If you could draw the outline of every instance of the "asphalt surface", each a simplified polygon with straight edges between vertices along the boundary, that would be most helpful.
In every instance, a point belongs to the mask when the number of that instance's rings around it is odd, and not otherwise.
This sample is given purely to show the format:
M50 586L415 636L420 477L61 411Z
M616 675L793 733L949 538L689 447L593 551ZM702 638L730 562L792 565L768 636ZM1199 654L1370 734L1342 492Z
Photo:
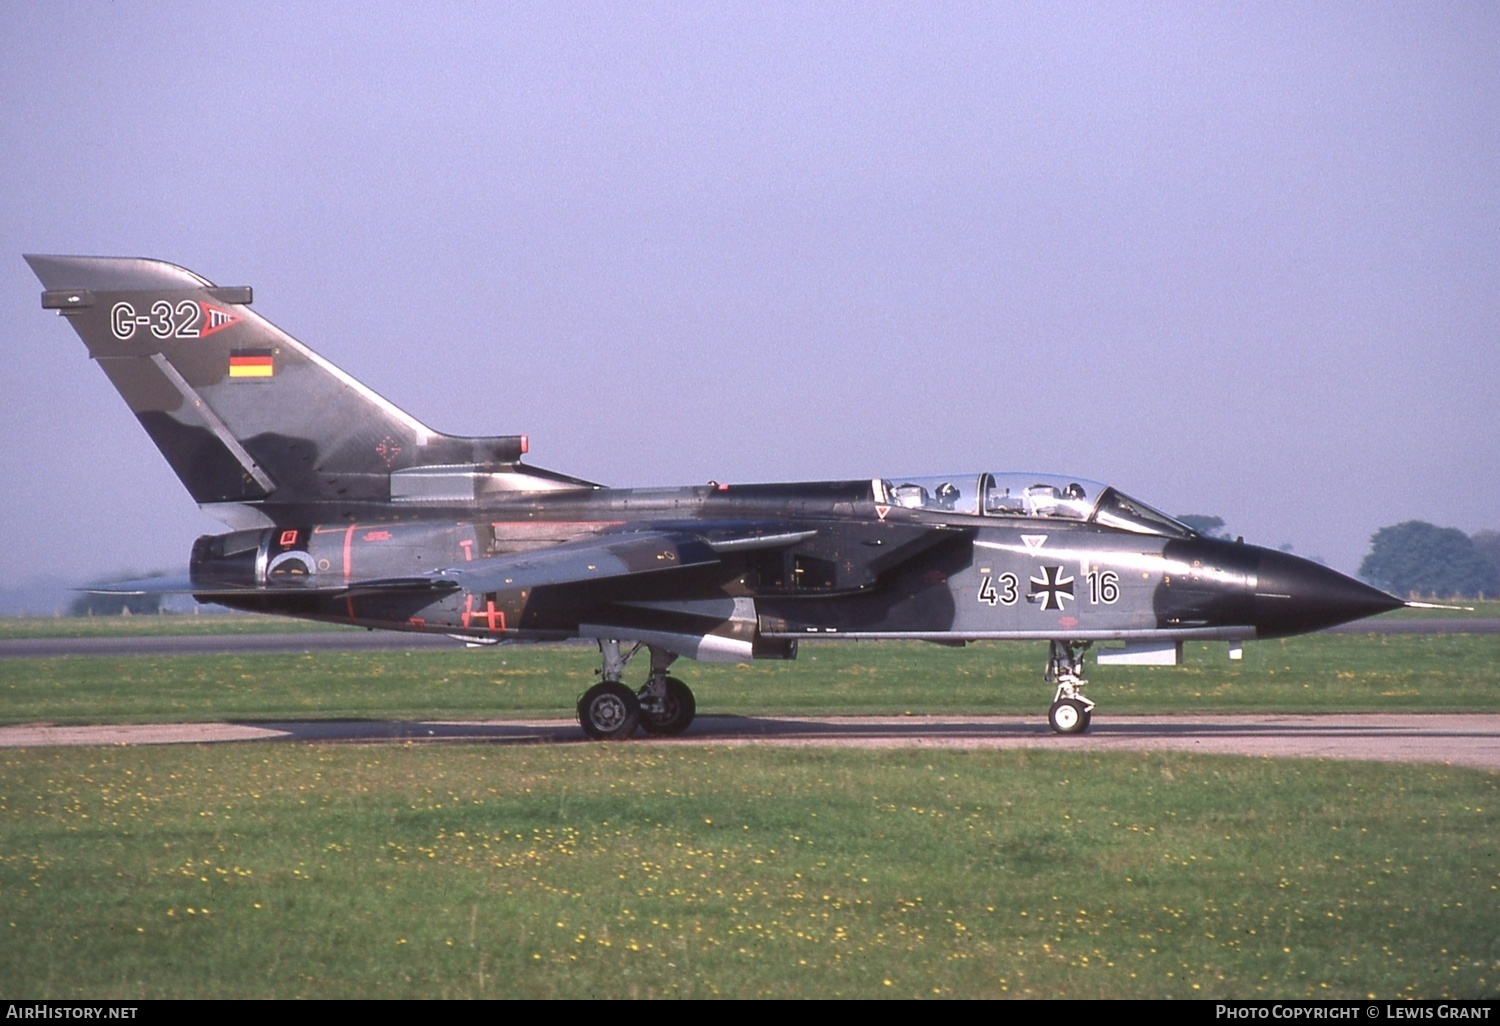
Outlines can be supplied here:
M112 656L247 654L294 654L332 652L403 651L460 647L461 642L446 636L404 632L347 629L279 634L201 635L9 639L0 640L0 658L53 658L67 656ZM1323 633L1356 634L1500 634L1500 618L1449 618L1405 619L1393 618L1356 622Z
M1058 737L1037 717L763 717L701 716L681 738L640 738L628 744L709 744L739 746L979 749L1031 748L1058 751L1156 750L1215 754L1449 764L1500 772L1500 714L1440 715L1354 714L1346 715L1100 716L1086 735ZM391 743L592 744L571 720L516 720L404 722L339 721L249 722L68 727L27 725L0 728L0 748L236 742Z

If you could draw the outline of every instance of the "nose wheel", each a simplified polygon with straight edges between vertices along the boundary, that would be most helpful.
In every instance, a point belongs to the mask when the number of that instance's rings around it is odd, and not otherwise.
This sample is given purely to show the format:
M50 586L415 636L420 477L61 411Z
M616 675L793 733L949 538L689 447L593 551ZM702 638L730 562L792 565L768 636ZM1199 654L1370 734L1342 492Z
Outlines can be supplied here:
M1084 653L1092 642L1074 642L1052 641L1045 679L1056 686L1053 702L1048 713L1048 724L1054 732L1065 735L1080 734L1088 730L1095 703L1082 694L1082 689L1088 682L1082 675L1084 668Z
M1091 710L1077 699L1059 699L1053 703L1049 710L1048 716L1049 724L1054 732L1061 734L1078 734L1087 730L1091 721Z

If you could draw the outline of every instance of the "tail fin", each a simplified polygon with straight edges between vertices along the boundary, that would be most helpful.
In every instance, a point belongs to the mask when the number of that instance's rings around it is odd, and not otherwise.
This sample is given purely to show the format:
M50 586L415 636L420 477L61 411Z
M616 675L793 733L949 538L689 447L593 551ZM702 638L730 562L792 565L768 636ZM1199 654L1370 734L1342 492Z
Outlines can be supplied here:
M248 309L252 296L250 287L222 288L179 266L148 259L26 255L26 260L43 284L42 304L67 318L196 501L210 510L217 504L288 506L330 503L348 510L399 501L408 491L416 501L475 499L428 488L404 489L399 483L415 468L467 468L471 481L478 470L508 471L506 490L587 486L585 482L517 465L527 446L525 436L470 438L445 435L431 430Z

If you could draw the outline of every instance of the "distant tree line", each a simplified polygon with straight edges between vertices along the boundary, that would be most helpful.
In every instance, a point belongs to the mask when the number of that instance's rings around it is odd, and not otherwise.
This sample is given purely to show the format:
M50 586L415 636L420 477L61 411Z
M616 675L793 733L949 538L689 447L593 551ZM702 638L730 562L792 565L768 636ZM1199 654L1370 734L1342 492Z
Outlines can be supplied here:
M1481 531L1470 537L1457 528L1442 528L1426 522L1413 520L1379 529L1371 538L1371 550L1361 563L1359 575L1371 583L1399 596L1423 595L1445 597L1500 598L1500 531Z

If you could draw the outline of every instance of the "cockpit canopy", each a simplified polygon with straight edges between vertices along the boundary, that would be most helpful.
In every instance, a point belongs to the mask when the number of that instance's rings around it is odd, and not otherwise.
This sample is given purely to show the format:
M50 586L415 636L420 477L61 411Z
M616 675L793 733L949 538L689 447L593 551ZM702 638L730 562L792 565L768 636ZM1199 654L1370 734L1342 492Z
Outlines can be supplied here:
M986 473L882 479L874 481L877 500L899 507L978 516L1088 522L1136 533L1172 537L1193 537L1191 528L1113 488L1094 481L1043 474Z

